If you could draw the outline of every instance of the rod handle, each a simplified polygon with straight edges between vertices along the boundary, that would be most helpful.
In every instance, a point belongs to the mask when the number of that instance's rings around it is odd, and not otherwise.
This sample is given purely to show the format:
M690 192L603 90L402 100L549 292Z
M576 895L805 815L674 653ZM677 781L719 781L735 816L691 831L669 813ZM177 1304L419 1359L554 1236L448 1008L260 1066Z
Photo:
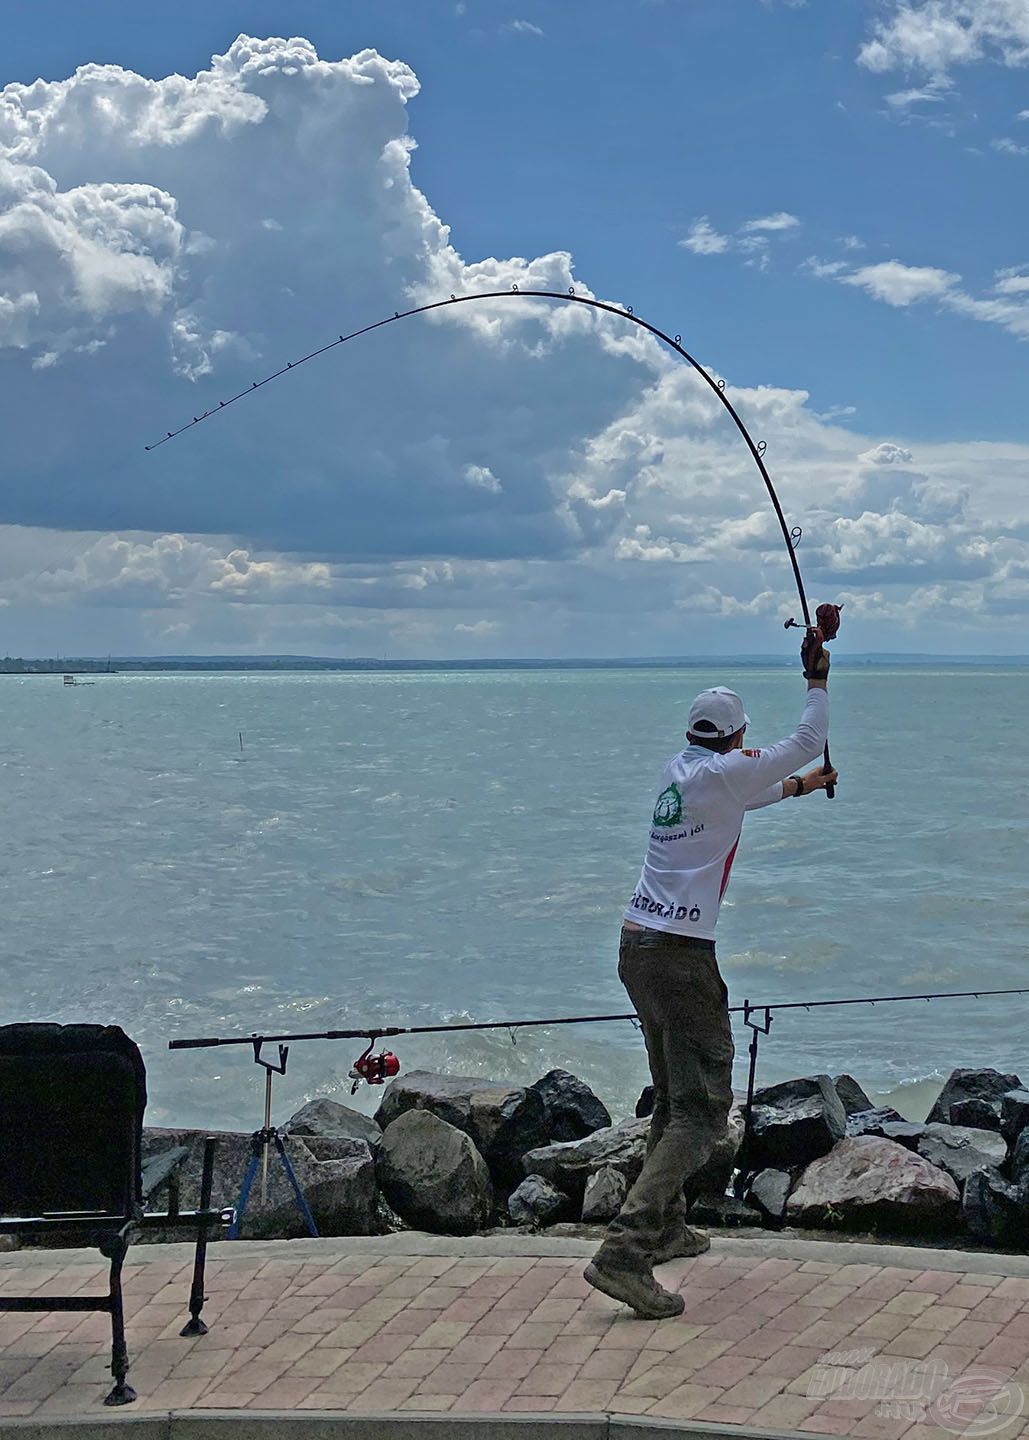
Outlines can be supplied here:
M827 774L831 772L832 766L830 761L828 744L826 744L824 751L824 759L823 774ZM832 800L835 796L835 785L831 784L825 787L826 798Z

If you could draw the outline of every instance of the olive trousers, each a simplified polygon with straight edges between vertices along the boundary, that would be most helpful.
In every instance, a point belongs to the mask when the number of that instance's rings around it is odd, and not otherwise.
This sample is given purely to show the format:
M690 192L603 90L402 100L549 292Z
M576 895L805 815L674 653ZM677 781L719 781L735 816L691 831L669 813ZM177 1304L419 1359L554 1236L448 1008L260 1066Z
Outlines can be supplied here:
M644 1167L607 1233L596 1260L609 1269L651 1269L654 1255L679 1235L685 1218L684 1183L703 1165L725 1133L733 1098L731 1081L734 1050L726 987L719 972L713 942L647 929L622 928L618 972L640 1019L654 1088L654 1104Z

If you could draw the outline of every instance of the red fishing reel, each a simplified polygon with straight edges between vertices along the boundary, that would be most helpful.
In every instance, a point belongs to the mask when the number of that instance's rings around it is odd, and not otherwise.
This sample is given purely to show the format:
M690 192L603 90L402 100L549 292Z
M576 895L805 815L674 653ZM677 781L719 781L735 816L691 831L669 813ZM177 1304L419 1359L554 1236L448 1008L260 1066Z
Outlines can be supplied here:
M386 1079L395 1077L400 1072L400 1061L392 1051L384 1050L375 1056L371 1053L374 1043L372 1038L365 1050L355 1061L348 1075L354 1082L351 1088L351 1094L355 1094L362 1081L370 1085L383 1085Z
M840 612L843 606L826 603L817 607L815 625L802 626L793 616L784 623L784 628L805 628L811 633L816 633L818 639L822 642L828 642L836 638L839 631L841 620Z

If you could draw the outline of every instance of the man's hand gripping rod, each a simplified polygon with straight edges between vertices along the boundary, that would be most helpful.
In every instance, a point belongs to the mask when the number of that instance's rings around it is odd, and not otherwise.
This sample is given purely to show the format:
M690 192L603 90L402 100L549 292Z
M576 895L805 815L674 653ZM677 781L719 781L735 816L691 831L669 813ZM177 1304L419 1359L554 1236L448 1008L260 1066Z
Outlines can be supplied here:
M843 606L826 603L817 607L815 624L802 626L792 617L784 623L784 628L804 628L807 635L821 645L834 639L838 635L841 619L840 612ZM827 742L824 749L824 761L823 774L830 774L832 769ZM835 798L835 786L830 784L825 787L825 792L828 799Z

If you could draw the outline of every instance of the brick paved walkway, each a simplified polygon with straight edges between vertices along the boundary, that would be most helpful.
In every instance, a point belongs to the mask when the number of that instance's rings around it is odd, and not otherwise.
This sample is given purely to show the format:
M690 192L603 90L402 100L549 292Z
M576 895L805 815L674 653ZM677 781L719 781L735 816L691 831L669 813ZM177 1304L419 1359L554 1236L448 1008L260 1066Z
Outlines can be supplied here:
M399 1235L381 1243L345 1240L213 1246L208 1267L207 1337L181 1339L192 1254L187 1246L138 1246L125 1269L132 1383L141 1395L132 1412L191 1409L508 1412L604 1412L677 1418L884 1440L923 1440L960 1432L973 1411L943 1410L944 1429L920 1419L918 1412L884 1415L873 1377L921 1362L945 1362L950 1380L989 1373L1015 1397L1016 1417L991 1431L1007 1440L1029 1435L1029 1402L1023 1415L1018 1383L1029 1389L1029 1263L1024 1258L821 1245L815 1241L718 1239L710 1255L662 1267L660 1277L685 1295L686 1313L674 1321L642 1323L581 1280L584 1246L573 1242L545 1245L513 1241L441 1242ZM102 1411L110 1325L105 1314L0 1314L0 1417L91 1415ZM0 1256L0 1292L81 1293L103 1286L104 1267L93 1258L23 1252ZM817 1367L833 1351L843 1399ZM405 1247L446 1247L457 1254L402 1253Z

